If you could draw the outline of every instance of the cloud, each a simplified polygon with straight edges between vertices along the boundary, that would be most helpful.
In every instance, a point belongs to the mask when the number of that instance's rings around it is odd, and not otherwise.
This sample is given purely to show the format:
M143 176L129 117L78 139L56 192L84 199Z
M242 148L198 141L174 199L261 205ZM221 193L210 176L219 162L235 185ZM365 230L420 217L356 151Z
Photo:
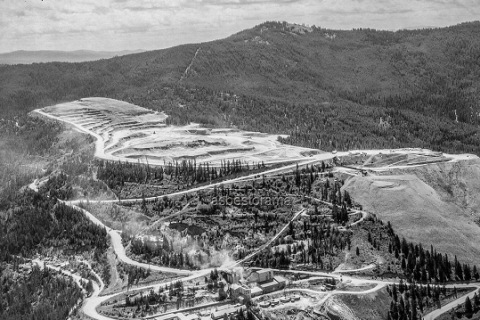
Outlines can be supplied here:
M476 0L288 0L145 0L87 0L68 1L38 0L12 1L0 0L0 52L24 49L60 49L67 50L84 49L97 50L150 49L161 48L189 42L201 42L224 37L268 20L285 21L312 24L323 27L349 29L359 27L369 27L383 29L395 29L412 26L436 26L449 25L470 20L476 20L480 12L480 2Z
M13 14L17 17L23 17L27 15L25 10L17 10L19 11L14 11Z
M304 0L228 0L224 1L212 0L201 0L191 2L204 5L217 6L223 7L221 6L238 6L259 5L269 4L269 5L273 4L278 5L300 3Z

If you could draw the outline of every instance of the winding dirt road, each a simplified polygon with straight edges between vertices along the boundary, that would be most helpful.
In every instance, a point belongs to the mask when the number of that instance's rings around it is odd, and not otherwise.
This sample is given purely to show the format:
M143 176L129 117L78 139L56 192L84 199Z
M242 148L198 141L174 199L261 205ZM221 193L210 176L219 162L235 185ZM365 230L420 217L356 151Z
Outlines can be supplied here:
M430 152L430 150L418 149L401 149L395 150L386 149L382 150L361 150L346 152L316 154L310 157L298 159L298 163L291 164L292 159L286 159L290 164L277 168L258 173L173 193L145 198L148 202L166 196L171 197L199 191L212 187L244 180L253 179L263 175L279 173L310 164L349 155L353 153L364 153L370 155L393 152L400 153L413 153ZM172 273L185 276L181 281L186 281L202 277L210 273L211 269L194 271L151 265L135 261L126 256L119 232L107 227L91 213L77 206L82 200L66 201L66 204L80 210L94 223L105 228L111 239L112 245L117 256L124 263L157 271ZM351 294L360 295L376 291L393 282L376 280L359 279L351 276L343 275L338 273L360 271L373 267L369 266L354 270L340 270L333 273L321 272L307 272L292 270L277 270L282 272L303 273L316 276L331 277L344 280L349 280L355 283L377 283L374 288L364 291L357 292L345 291L336 291L330 292L325 299L334 294ZM104 286L101 278L97 276L100 285L94 284L95 290L91 297L84 300L83 311L87 316L100 320L111 320L111 318L103 316L96 311L96 307L103 302L119 294L113 294L99 297L99 294ZM33 111L49 118L68 123L80 131L96 137L95 147L95 156L103 159L118 160L105 152L105 142L102 136L73 122L62 119L38 110ZM472 297L480 288L479 283L473 284L464 284L446 285L447 288L475 287L475 290L451 302L443 307L428 314L424 318L429 320L434 319L458 304L464 302L466 296ZM288 228L289 224L306 210L299 210L292 218L277 234L265 244L246 257L227 267L234 267L250 259L270 245ZM141 198L135 199L107 200L97 202L104 203L137 203L145 200ZM473 159L474 155L446 155L454 161ZM380 171L413 166L394 166L390 165L384 167L368 168L368 170ZM155 289L172 281L134 289L138 290ZM357 209L355 213L361 213L363 218L351 225L359 224L369 213ZM39 191L35 180L29 187L35 191ZM79 276L71 274L74 279ZM351 169L348 170L351 175ZM419 164L418 166L427 164ZM320 293L310 290L315 293Z

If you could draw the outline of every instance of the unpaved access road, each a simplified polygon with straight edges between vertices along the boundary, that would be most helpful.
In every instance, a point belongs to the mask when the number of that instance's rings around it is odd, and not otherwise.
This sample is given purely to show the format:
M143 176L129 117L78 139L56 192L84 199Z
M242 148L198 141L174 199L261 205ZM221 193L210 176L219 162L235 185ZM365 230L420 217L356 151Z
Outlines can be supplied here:
M215 186L256 178L262 175L285 172L301 166L327 160L331 160L337 157L347 156L353 153L364 153L370 155L385 153L428 153L432 151L421 149L386 149L382 150L360 150L348 152L328 153L323 153L308 157L298 159L298 163L291 164L294 159L284 159L290 164L285 166L250 175L169 194L146 198L147 202L166 196L172 197L198 191ZM187 276L180 281L186 281L202 277L210 273L211 269L194 271L150 265L135 261L127 257L118 231L109 228L89 212L76 206L81 200L67 201L65 203L84 212L91 221L105 228L110 236L114 250L120 260L128 264L157 271L172 273ZM330 292L330 294L364 294L372 292L395 282L375 280L359 279L352 276L339 275L340 272L355 272L356 270L343 270L336 273L318 272L307 272L288 270L287 272L307 273L313 275L331 277L348 280L358 284L367 283L376 283L377 287L361 292L339 291ZM102 136L73 122L53 116L39 110L34 110L39 114L57 120L66 122L83 132L96 137L95 147L95 157L117 161L118 158L105 153L105 142ZM100 287L95 283L95 291L93 295L85 300L83 310L86 315L99 320L111 320L111 318L98 314L95 308L101 303L117 295L115 294L99 297ZM434 319L451 308L464 301L466 296L472 297L480 288L478 284L454 284L456 285L446 285L447 288L475 287L475 291L461 297L439 309L432 312L424 317L429 320ZM230 267L236 266L251 258L269 245L285 231L289 224L301 214L303 209L294 215L289 223L273 238L265 245L259 248L253 253L241 260L234 263ZM112 203L116 202L127 203L143 202L142 198L135 199L107 200L97 202L104 203ZM473 155L446 155L453 161L469 160L477 157ZM406 167L410 168L413 166L391 166L368 168L368 170L380 171ZM157 288L171 282L165 282L136 289L134 290L143 290ZM356 211L362 214L362 219L354 224L361 223L368 213L361 211ZM37 186L35 182L28 186L37 192ZM357 270L363 270L372 266L368 266ZM425 163L414 166L429 165ZM277 162L283 162L280 158ZM286 270L277 270L283 272Z

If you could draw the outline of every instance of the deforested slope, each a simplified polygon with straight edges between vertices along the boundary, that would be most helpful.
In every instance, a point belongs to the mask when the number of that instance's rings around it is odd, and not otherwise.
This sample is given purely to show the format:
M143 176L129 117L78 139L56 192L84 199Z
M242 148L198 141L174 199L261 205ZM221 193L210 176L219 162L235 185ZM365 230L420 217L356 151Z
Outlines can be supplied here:
M480 160L474 160L430 165L386 172L353 177L348 180L344 187L351 195L354 200L363 205L364 209L375 214L384 221L390 221L394 229L408 240L421 243L425 246L433 244L438 251L458 256L459 260L471 263L480 263L480 248L477 244L480 240L480 227L476 222L480 218L480 213L476 211L479 206L478 192L480 188Z

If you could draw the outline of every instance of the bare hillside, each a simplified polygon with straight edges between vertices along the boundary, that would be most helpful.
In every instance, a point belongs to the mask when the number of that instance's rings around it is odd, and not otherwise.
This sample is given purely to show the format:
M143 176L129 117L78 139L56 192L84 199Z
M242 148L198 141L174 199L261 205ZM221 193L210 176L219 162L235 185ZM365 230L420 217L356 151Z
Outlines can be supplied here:
M364 209L373 212L381 219L385 221L390 221L397 232L408 240L421 243L425 246L434 245L439 252L448 252L456 255L460 260L471 263L478 263L480 259L480 248L476 245L480 240L480 228L476 222L480 218L478 192L480 188L480 160L475 160L438 164L392 171L364 176L356 176L348 180L344 187L352 196L354 200L363 205Z
M444 201L451 202L461 207L468 213L472 213L472 216L477 219L480 217L480 160L475 160L445 163L441 163L433 164L414 169L411 169L421 180L430 185L437 191Z

